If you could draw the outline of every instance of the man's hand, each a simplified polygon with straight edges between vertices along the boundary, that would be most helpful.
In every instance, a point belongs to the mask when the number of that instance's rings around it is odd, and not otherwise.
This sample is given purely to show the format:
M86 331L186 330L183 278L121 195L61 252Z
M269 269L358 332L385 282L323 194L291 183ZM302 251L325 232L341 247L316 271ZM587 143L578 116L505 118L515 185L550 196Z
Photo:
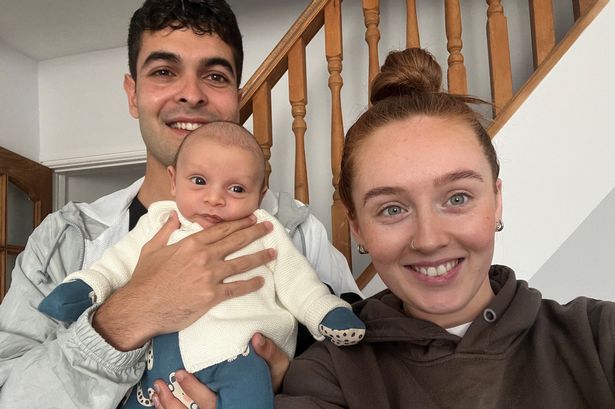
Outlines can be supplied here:
M255 350L267 363L270 369L274 392L278 391L281 386L282 381L289 367L290 361L287 355L272 341L258 333L253 336L251 341ZM176 371L176 378L180 386L186 395L186 402L194 401L200 409L215 409L217 396L193 375L184 370ZM152 398L156 408L161 409L185 409L186 407L180 400L176 398L170 390L165 382L158 379L155 383L155 388L156 392Z
M223 283L226 278L264 264L275 258L275 250L268 249L226 261L225 257L268 233L273 228L269 222L256 224L254 216L235 221L221 223L187 237L172 245L167 245L170 234L180 226L177 215L173 214L164 226L143 248L132 277L126 285L118 290L96 311L93 321L94 328L112 345L120 350L127 351L140 347L156 335L175 332L184 329L220 302L255 291L264 284L261 276L246 280Z

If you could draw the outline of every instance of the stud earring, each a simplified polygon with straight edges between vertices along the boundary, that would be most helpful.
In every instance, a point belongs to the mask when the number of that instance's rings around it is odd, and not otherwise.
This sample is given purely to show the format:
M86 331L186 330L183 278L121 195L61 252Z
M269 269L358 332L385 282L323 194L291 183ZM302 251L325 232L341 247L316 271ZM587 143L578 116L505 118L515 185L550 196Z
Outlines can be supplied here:
M364 245L358 244L357 247L358 252L361 254L366 254L370 253L362 246Z
M500 232L504 229L504 225L502 221L500 220L499 219L496 223L495 231L498 232Z

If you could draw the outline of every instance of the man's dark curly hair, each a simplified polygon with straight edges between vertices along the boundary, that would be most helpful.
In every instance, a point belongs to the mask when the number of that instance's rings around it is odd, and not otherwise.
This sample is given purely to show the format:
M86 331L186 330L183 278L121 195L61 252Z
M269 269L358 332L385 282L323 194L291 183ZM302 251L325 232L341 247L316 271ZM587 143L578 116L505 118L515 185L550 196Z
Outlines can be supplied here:
M196 35L211 34L216 34L232 49L237 75L237 86L241 81L241 77L243 61L243 50L241 34L234 14L229 5L223 0L146 0L140 9L136 10L130 21L128 37L128 57L130 74L136 82L137 76L137 60L141 47L142 33L147 30L158 31L168 27L174 30L186 28L190 28Z

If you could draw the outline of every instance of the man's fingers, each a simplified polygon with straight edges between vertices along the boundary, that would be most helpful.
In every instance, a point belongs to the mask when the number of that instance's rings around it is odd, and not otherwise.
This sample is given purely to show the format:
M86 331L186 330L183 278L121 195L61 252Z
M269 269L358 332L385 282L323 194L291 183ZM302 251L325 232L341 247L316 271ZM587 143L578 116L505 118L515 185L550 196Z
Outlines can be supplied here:
M257 252L225 261L225 268L216 272L220 281L230 276L247 271L267 263L275 259L277 253L275 249L266 249Z
M249 218L245 218L236 221L224 222L208 228L194 235L202 244L215 244L223 255L227 255L245 246L268 233L273 229L272 225L268 220L261 223L254 224L254 220Z
M267 363L270 369L272 380L273 391L276 392L280 389L284 377L289 367L290 363L289 357L271 340L259 333L256 333L252 338L252 344L257 354L263 358Z
M222 301L229 299L239 297L248 294L257 290L264 285L264 279L260 276L254 277L248 280L243 280L226 283L221 284L222 292Z
M179 219L176 212L172 211L170 214L168 219L162 227L150 240L146 245L149 250L153 250L167 245L170 235L176 230L180 227Z

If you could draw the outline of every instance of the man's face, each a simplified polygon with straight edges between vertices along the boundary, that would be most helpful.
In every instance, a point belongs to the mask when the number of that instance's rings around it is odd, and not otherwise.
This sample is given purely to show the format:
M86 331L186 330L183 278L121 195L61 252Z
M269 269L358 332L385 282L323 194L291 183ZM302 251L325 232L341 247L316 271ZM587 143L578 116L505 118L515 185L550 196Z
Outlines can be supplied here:
M182 139L189 133L203 124L217 120L238 121L239 96L236 71L231 48L216 35L197 35L190 29L173 30L169 28L158 31L147 31L142 34L142 44L137 61L137 81L127 74L124 81L124 87L128 97L130 114L139 120L140 129L147 149L148 164L155 162L165 167L171 164Z

